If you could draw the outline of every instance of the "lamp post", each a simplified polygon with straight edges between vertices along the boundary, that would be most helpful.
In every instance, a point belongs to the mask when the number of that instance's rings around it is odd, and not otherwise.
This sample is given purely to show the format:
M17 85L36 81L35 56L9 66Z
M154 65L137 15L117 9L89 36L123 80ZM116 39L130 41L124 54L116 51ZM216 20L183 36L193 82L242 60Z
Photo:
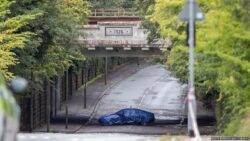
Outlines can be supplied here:
M197 136L197 133L199 137L199 134L196 119L196 102L195 95L194 76L194 60L195 36L195 21L198 20L204 20L204 16L200 9L195 1L196 0L187 0L187 1L182 10L179 16L179 19L185 22L188 22L188 34L187 38L188 37L189 55L189 76L188 85L189 89L187 97L188 105L188 134L191 136Z
M108 71L108 60L107 51L106 49L105 56L105 75L104 73L105 80L105 85L107 85L107 81Z

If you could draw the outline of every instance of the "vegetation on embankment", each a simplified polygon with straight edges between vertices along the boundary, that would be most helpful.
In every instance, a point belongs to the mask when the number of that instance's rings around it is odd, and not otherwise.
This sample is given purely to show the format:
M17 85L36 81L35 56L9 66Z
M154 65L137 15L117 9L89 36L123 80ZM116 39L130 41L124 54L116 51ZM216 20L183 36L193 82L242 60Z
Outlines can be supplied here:
M0 5L0 60L0 71L4 74L5 78L9 79L13 76L19 75L24 77L30 81L30 86L38 90L45 79L49 79L53 76L62 75L64 71L69 69L70 66L74 66L83 62L85 58L80 51L82 46L77 44L75 40L78 36L83 34L78 32L77 25L85 23L90 12L89 9L89 3L85 0L29 0L1 0Z
M250 1L246 0L198 0L198 2L206 16L205 21L197 23L196 42L196 57L195 68L196 82L195 80L197 98L206 101L209 106L215 107L219 133L227 135L240 136L250 136L249 128L250 124L249 122L250 94L250 29L250 20L249 15ZM151 35L155 35L159 34L160 37L169 38L173 41L173 48L167 55L167 65L172 72L184 82L187 82L188 76L188 48L186 45L186 23L179 21L177 17L181 9L184 4L184 0L149 0L147 9L141 9L142 13L146 13L146 23L149 23L154 26L150 29Z

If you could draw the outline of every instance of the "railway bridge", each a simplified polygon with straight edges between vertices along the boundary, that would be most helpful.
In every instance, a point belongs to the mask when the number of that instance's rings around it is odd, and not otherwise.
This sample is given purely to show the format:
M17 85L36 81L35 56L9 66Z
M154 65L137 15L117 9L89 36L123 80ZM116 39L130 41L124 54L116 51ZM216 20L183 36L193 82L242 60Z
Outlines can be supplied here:
M147 39L148 33L147 35L147 30L141 27L141 20L138 13L130 11L118 10L95 10L89 18L88 24L80 27L80 31L86 34L78 38L78 43L82 44L84 45L83 52L86 56L97 57L106 57L104 56L111 57L149 57L153 55L161 55L163 51L171 47L171 42L162 39L156 40L152 43L148 43Z

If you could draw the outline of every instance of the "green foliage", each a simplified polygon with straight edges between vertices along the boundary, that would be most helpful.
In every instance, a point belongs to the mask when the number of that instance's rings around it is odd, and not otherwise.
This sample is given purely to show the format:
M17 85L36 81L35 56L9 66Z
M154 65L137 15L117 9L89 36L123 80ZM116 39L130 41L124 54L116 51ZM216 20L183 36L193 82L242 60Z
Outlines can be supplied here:
M243 117L250 102L250 51L249 44L250 46L249 13L248 15L250 1L246 0L234 0L230 1L224 0L198 0L203 10L206 14L206 21L197 24L197 39L195 71L196 75L196 94L201 99L206 100L209 95L213 97L216 103L218 125L219 129L228 135L238 134L236 131L241 126L236 126L236 119ZM187 47L183 46L185 43L185 24L176 19L185 0L156 0L155 4L148 8L149 14L147 17L151 22L159 24L159 32L163 37L172 39L174 46L168 58L168 65L170 70L184 82L187 82L187 68L188 58ZM229 130L230 128L235 128L236 130Z
M138 11L139 11L142 21L141 27L142 26L144 28L148 30L148 42L151 43L154 39L158 39L160 36L159 31L160 33L158 26L159 28L159 24L156 22L152 22L145 16L150 15L153 13L153 10L147 10L150 9L154 6L155 2L155 0L136 0L135 2L135 6L137 10Z
M183 0L174 0L176 1L168 0L157 0L155 5L149 8L149 12L150 10L152 14L146 17L152 22L155 23L155 22L159 24L159 30L162 37L166 37L170 38L173 42L175 44L179 43L180 40L177 39L184 39L185 36L184 31L184 24L180 22L178 22L177 15L179 14L176 14L180 11L182 3Z
M44 79L48 79L53 76L63 74L64 71L78 62L84 61L84 57L81 53L82 46L77 43L76 39L83 34L79 32L78 27L85 23L90 12L89 9L89 3L85 0L17 0L1 0L0 5L0 69L7 79L14 75L19 75L24 77L30 81L31 87L37 89L44 80Z
M7 16L10 14L9 7L12 5L14 5L14 1L5 0L1 0L0 7L0 69L4 76L8 79L14 74L8 70L9 67L17 64L18 62L16 55L13 51L16 48L24 48L27 41L31 38L32 34L31 32L25 31L23 32L19 30L26 25L36 17L39 15L37 14L19 14L15 16Z
M57 0L53 1L47 0L39 1L41 0L19 0L19 2L13 5L10 10L12 15L16 15L20 13L24 14L31 13L42 13L41 17L37 18L31 22L26 26L22 28L22 31L26 32L31 32L36 35L29 40L28 40L24 49L18 49L14 50L17 55L20 62L19 64L11 68L11 71L15 72L16 75L26 76L29 80L32 72L35 78L40 78L36 81L42 82L44 78L48 79L55 75L60 75L77 61L83 61L84 57L81 53L81 45L78 44L76 40L79 36L83 34L78 31L78 26L84 24L90 11L88 2L83 0Z
M167 63L168 68L178 77L182 79L180 80L184 83L187 83L187 79L188 79L187 75L188 61L187 63L188 57L188 55L187 48L186 48L182 46L178 46L180 47L175 47L171 52L167 59L168 60Z

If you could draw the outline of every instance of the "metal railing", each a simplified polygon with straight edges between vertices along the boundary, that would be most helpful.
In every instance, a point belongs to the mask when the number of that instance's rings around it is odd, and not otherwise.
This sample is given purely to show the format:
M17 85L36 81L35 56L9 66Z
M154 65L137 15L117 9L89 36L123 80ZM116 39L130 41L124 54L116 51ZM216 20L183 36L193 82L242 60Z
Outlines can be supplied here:
M133 11L135 10L127 9L96 9L92 10L91 16L94 17L137 17L139 16L139 12Z

